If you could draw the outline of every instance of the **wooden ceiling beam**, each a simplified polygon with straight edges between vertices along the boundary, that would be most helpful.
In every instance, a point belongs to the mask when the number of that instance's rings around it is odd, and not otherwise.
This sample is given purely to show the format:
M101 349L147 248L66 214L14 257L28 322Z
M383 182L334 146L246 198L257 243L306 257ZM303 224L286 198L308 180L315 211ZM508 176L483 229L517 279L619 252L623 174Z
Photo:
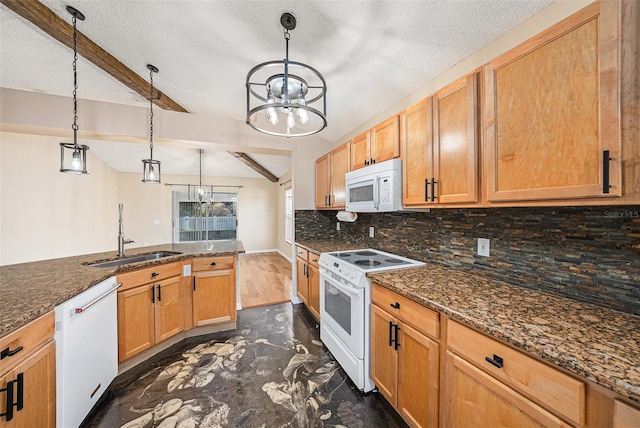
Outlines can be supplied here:
M77 50L79 54L146 99L149 100L150 83L138 75L79 31L77 31ZM37 0L0 0L2 4L15 13L21 16L35 25L47 34L68 47L73 49L73 26ZM187 113L189 111L154 87L154 104L163 109ZM81 27L81 20L77 26ZM71 21L71 15L68 20Z
M236 152L229 151L228 153L235 157L237 159L241 161L268 179L272 182L277 182L278 178L266 169L246 153Z

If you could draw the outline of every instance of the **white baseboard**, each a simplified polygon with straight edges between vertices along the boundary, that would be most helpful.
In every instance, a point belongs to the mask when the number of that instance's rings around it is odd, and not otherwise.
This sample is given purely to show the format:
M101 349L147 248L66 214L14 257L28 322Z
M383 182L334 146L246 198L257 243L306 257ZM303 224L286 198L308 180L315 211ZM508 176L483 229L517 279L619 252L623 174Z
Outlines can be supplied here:
M266 253L273 252L278 252L278 250L276 249L264 249L262 250L253 250L245 251L245 254Z

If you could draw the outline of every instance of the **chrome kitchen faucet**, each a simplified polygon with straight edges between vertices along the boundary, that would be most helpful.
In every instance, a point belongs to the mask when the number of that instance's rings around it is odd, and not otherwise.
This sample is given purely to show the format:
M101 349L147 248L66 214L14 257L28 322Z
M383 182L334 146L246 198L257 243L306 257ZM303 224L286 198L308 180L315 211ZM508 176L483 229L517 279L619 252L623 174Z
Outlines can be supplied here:
M118 257L124 257L125 255L124 245L135 242L134 240L129 239L125 238L124 234L123 221L123 203L119 203L119 221L118 244Z

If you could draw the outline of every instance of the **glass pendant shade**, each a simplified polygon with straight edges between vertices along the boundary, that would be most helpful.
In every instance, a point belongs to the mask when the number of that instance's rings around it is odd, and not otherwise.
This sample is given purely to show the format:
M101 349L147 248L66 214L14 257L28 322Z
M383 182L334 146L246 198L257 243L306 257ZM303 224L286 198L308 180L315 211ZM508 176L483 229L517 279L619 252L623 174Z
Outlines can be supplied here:
M143 176L142 183L152 183L161 184L161 164L159 160L149 159L142 159L143 167Z
M312 135L327 127L326 112L326 83L322 74L312 67L303 63L289 60L288 49L289 31L296 27L296 19L289 12L281 15L281 23L285 30L286 56L285 60L269 61L258 65L249 71L246 78L247 100L247 108L246 123L255 129L269 135L291 137Z
M75 143L60 143L60 153L61 157L60 162L60 172L75 174L88 174L86 167L87 164L86 159L86 153L89 147L85 145L79 145Z

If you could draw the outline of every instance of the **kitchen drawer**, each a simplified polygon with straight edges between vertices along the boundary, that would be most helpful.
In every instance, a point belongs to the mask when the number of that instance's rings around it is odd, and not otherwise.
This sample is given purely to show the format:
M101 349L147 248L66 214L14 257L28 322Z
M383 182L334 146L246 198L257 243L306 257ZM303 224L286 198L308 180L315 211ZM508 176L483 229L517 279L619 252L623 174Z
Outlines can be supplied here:
M372 302L387 312L409 324L419 331L436 339L438 338L439 314L386 288L374 283L372 287Z
M308 251L305 249L299 246L296 246L296 253L297 257L304 259L306 262L308 259Z
M506 384L526 394L575 424L580 426L584 425L585 403L585 384L544 363L492 338L453 321L449 321L447 328L447 344L453 351ZM502 368L497 367L487 360L491 359L495 362L498 358L502 358Z
M51 338L53 338L55 327L55 316L53 310L17 330L0 339L0 352L15 352L18 348L22 347L22 349L10 356L8 355L0 359L0 375L11 369L16 365L24 360Z
M637 428L640 424L640 410L637 409L629 405L618 400L614 400L614 413L613 428Z
M175 263L161 264L147 268L142 269L117 275L117 281L123 284L118 291L123 291L133 287L148 283L154 281L158 281L182 274L182 262L173 262Z
M318 268L318 263L320 255L317 253L309 251L308 254L308 261L310 265L315 267Z
M196 271L224 270L233 269L235 265L235 256L221 256L217 257L211 257L199 258L193 259L193 270Z

